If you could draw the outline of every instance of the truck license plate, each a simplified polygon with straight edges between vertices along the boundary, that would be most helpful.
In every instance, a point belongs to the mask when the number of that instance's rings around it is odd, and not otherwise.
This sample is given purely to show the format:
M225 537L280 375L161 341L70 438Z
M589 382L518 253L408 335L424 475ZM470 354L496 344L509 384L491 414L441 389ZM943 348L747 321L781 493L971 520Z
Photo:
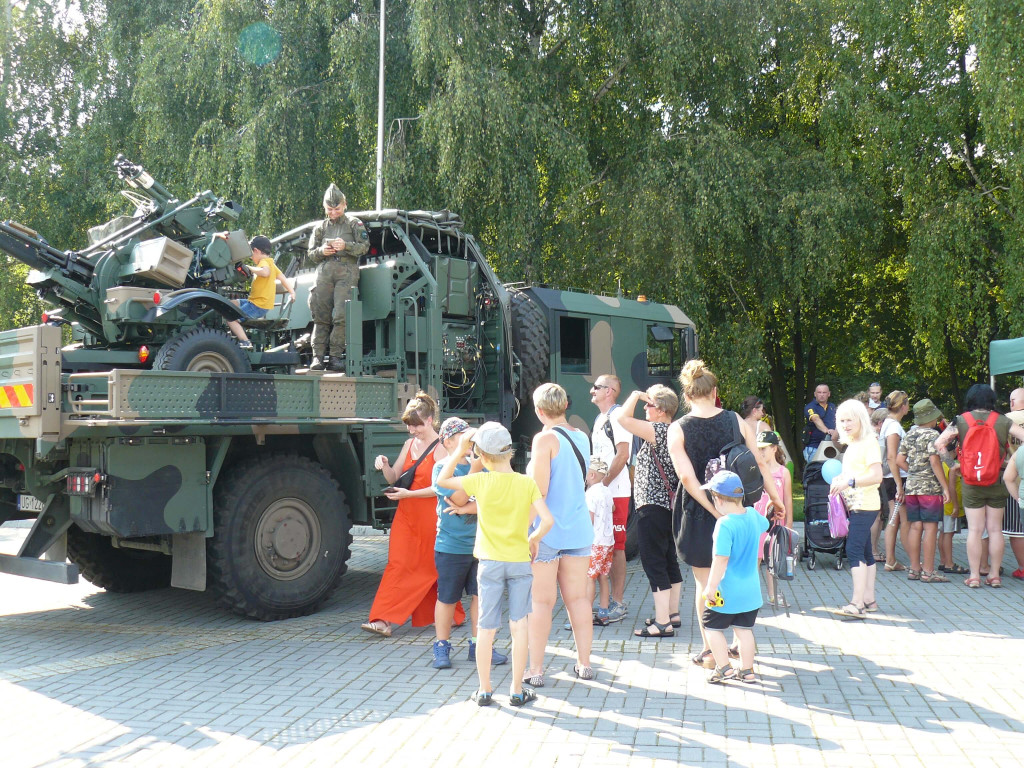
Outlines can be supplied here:
M32 495L18 495L18 510L23 511L42 512L44 508L44 503Z

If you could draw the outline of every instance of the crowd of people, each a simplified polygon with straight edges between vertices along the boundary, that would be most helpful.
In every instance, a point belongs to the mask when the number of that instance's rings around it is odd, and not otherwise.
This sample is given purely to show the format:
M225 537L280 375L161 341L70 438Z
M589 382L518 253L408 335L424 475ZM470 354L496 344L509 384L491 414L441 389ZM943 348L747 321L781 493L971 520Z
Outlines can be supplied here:
M763 602L759 573L769 529L793 526L793 465L759 398L747 398L738 413L721 408L716 376L699 360L690 360L678 377L686 414L676 420L680 398L663 384L629 393L620 406L621 380L608 374L597 377L589 394L599 413L590 436L569 424L566 390L549 382L533 392L533 410L542 428L532 439L530 460L522 474L513 469L514 443L506 426L490 421L475 429L458 417L440 421L436 402L420 391L401 416L410 434L394 465L382 454L374 465L392 485L385 494L397 503L387 566L363 630L386 637L410 618L414 627L435 624L431 663L436 670L452 667L451 628L464 622L463 596L470 597L471 636L466 653L479 673L475 700L482 706L492 703L491 667L510 661L493 646L506 599L512 646L511 705L525 706L545 684L545 658L559 592L576 646L575 676L586 681L596 677L590 656L595 629L623 619L629 611L624 599L626 521L633 501L641 563L652 593L653 613L634 634L642 638L670 638L683 623L681 563L691 568L696 585L694 609L703 644L692 663L710 670L709 682L755 681L753 627ZM875 594L877 564L923 583L943 583L950 573L966 574L966 585L1000 587L1003 531L1021 526L1018 498L1024 473L1024 451L1012 456L1012 441L1024 442L1024 426L995 411L995 392L979 384L967 392L967 412L948 423L928 398L911 405L906 392L894 391L883 400L877 382L869 390L834 407L828 385L820 384L806 410L804 461L819 461L825 448L841 458L841 470L830 477L830 492L844 500L849 524L845 548L852 580L852 597L834 612L855 619L880 609ZM732 446L746 447L760 477L752 500L748 480L720 466L720 456ZM962 503L968 527L968 569L954 564L951 545ZM769 580L769 601L781 608L789 603ZM911 563L906 567L895 558L897 534ZM1024 416L1024 388L1010 398ZM958 459L966 448L972 456L966 470ZM912 411L914 425L907 432L901 423ZM729 647L725 633L731 629L736 643ZM1013 575L1024 578L1024 562Z

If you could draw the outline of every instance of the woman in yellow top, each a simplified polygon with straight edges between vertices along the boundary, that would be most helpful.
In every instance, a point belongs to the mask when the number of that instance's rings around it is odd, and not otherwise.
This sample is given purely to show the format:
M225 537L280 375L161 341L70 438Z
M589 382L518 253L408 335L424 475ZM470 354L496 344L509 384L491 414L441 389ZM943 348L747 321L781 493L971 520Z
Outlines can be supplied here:
M249 244L252 250L254 266L250 268L253 278L248 299L234 302L249 319L261 319L273 308L276 296L276 282L281 282L293 302L296 298L295 293L288 280L274 262L271 256L272 244L266 236L255 236ZM252 344L239 321L232 320L227 322L228 327L239 340L242 348L251 348Z
M840 615L861 619L865 618L867 612L874 612L878 610L875 594L876 565L871 543L871 528L878 516L881 507L879 489L882 480L881 451L865 406L857 400L847 400L840 404L836 414L840 441L848 446L842 460L843 471L831 482L830 494L843 493L849 511L849 528L846 545L853 585L853 595L850 603L834 611Z

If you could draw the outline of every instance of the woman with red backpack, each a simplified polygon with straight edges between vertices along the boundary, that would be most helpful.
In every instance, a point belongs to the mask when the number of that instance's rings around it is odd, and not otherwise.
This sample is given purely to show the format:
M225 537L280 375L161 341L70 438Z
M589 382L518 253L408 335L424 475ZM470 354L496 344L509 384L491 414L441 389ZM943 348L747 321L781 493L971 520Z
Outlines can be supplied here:
M969 588L981 587L981 569L982 532L987 530L989 537L989 555L993 568L985 582L989 587L1002 587L998 567L1002 560L1004 545L1002 521L1008 491L1002 480L1004 458L1006 454L1009 434L1024 442L1024 429L996 411L996 394L991 387L978 383L968 390L965 397L966 412L958 416L936 441L936 449L943 452L953 439L957 437L963 500L968 526L967 551L970 573L964 582Z

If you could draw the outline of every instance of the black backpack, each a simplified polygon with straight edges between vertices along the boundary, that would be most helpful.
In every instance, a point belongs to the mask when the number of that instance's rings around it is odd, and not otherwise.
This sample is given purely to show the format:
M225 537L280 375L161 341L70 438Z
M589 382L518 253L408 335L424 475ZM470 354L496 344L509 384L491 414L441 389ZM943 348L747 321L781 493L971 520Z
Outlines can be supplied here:
M705 482L709 481L718 471L725 470L733 472L739 476L744 488L744 506L752 506L760 499L764 489L763 477L757 459L748 447L744 439L738 423L739 416L733 412L729 412L732 416L732 424L734 440L723 446L718 457L713 458L708 462L705 472Z
M764 558L768 572L774 579L774 594L772 598L773 605L777 606L780 593L779 588L780 581L792 581L794 577L795 564L797 557L798 534L793 530L774 522L769 530L765 546L766 551ZM788 617L789 609L787 605L786 611Z

